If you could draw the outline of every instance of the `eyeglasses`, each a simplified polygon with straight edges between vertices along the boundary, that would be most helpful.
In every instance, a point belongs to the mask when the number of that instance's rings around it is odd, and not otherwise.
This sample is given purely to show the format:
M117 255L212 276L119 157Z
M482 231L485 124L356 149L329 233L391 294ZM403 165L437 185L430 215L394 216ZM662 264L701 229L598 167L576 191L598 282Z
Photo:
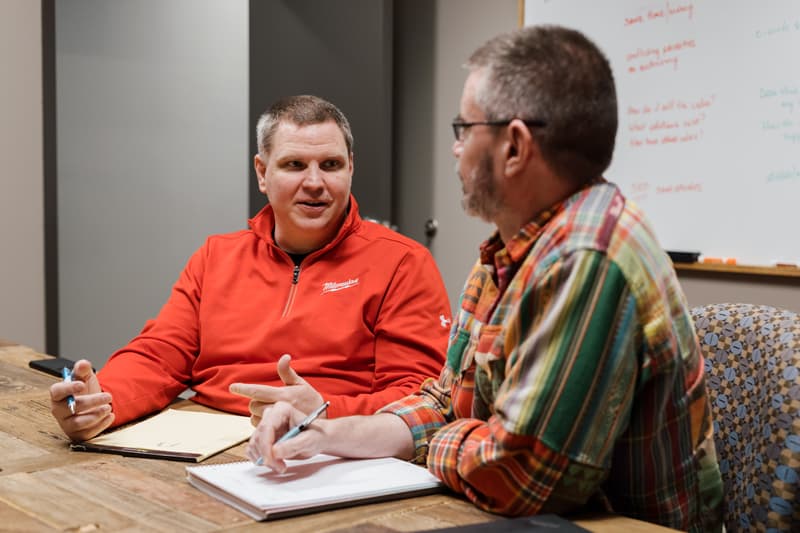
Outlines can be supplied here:
M453 132L457 141L463 140L463 135L465 130L470 127L478 125L499 126L508 126L514 119L487 121L465 122L458 119L455 119L452 123ZM527 127L544 127L548 124L544 121L538 120L521 120Z

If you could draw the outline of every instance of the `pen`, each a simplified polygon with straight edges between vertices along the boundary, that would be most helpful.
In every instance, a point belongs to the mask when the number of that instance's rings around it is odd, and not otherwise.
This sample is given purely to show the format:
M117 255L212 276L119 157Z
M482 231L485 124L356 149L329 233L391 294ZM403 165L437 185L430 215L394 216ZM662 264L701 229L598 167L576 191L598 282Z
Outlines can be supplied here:
M326 401L318 408L311 413L296 426L293 427L277 440L275 444L285 441L294 437L304 430L317 418L326 410L330 402ZM256 461L255 465L263 465L263 457L259 457Z
M63 382L68 383L72 382L72 375L71 371L66 368L68 367L63 367L62 370ZM71 414L75 415L75 399L71 393L67 398L68 407L69 407Z

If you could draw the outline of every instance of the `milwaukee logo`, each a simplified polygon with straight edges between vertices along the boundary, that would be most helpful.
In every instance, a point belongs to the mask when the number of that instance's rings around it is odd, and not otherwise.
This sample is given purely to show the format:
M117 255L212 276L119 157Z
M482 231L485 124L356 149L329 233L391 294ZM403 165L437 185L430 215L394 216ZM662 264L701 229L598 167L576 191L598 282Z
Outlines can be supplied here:
M322 290L322 294L339 291L353 287L359 284L359 278L349 279L345 281L341 282L325 282Z

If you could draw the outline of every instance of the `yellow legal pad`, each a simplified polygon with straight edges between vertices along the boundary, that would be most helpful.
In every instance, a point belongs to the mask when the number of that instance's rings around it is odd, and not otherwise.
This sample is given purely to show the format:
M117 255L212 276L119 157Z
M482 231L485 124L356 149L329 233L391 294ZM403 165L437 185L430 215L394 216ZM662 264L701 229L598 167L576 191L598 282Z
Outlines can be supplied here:
M112 432L98 436L83 442L71 444L71 450L112 453L130 456L147 457L194 462L199 462L213 455L238 444L249 438L253 430L249 417L227 414L168 409L154 416Z

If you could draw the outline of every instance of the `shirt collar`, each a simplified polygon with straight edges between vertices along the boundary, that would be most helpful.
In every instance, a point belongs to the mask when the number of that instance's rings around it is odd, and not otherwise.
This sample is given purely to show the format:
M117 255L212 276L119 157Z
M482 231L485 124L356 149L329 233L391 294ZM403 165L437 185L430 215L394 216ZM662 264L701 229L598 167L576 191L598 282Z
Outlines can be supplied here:
M597 184L606 182L605 178L599 177L588 183L570 196L539 213L535 218L523 226L515 236L507 243L503 243L498 231L480 245L480 258L483 265L494 266L497 271L521 262L527 255L532 245L537 241L548 222L552 220L555 216L563 211L568 203L589 188Z
M508 243L504 243L497 231L487 240L482 243L480 247L481 264L492 265L498 270L520 262L526 255L532 245L536 242L547 222L564 209L565 200L539 213L533 220L523 226L519 231Z

